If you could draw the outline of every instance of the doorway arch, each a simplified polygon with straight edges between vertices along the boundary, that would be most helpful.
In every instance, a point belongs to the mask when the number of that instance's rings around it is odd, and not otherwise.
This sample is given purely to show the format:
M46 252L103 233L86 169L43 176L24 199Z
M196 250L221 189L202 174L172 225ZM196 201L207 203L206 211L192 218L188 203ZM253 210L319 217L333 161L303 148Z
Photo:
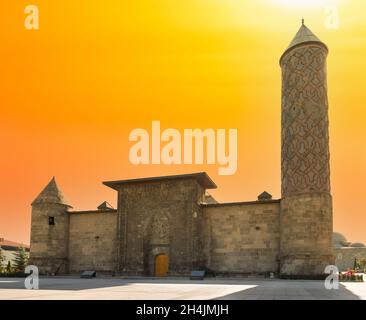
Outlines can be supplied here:
M155 256L155 276L158 277L166 277L168 272L169 266L169 259L168 255L164 254L159 254Z

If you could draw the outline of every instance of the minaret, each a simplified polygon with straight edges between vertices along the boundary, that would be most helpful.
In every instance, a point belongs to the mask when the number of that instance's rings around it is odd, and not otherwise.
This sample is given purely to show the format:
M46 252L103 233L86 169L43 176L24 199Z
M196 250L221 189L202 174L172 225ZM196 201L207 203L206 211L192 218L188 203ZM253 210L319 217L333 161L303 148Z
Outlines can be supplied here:
M47 274L58 274L67 272L68 245L69 231L69 215L68 211L71 207L65 199L56 182L55 178L53 178L33 202L32 207L31 237L30 258L30 263L38 266L40 273Z
M332 252L332 198L330 192L330 180L327 83L326 62L328 51L327 46L316 37L305 25L303 20L300 29L291 43L280 59L280 65L282 69L282 151L281 155L282 187L281 215L280 271L281 275L307 276L324 274L325 267L334 263Z

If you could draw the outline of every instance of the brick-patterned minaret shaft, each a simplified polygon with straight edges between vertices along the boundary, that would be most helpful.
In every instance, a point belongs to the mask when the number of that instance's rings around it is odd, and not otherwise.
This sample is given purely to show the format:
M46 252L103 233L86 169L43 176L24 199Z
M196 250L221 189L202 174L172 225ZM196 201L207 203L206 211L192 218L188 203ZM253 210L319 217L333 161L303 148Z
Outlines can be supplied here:
M282 152L281 156L282 188L281 213L280 274L285 275L303 276L324 274L324 270L326 266L334 263L332 252L332 198L330 192L330 182L328 114L327 80L326 61L329 49L303 24L289 47L282 56L280 62L282 70Z

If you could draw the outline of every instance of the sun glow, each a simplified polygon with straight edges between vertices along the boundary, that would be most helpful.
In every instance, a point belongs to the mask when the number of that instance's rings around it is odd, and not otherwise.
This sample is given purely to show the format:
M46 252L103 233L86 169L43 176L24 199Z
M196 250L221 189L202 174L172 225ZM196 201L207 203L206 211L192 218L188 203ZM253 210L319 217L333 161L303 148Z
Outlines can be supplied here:
M311 7L322 6L331 4L335 4L336 1L324 0L272 0L274 3L285 6L292 7Z

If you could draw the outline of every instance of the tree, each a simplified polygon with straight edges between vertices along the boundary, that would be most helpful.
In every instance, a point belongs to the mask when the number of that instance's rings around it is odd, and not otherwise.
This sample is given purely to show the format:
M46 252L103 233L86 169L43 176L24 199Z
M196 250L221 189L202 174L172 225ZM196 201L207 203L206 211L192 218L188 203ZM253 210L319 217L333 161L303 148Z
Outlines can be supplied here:
M366 268L366 258L361 258L359 261L360 267L362 268Z
M19 247L15 254L13 255L15 256L14 261L14 271L17 272L24 272L28 262L28 257L24 247Z
M3 251L0 245L0 273L2 273L4 268L5 257L3 253Z
M6 273L12 273L13 268L12 267L10 259L7 264L6 269L5 268Z
M366 258L361 258L359 261L359 265L362 271L363 270L365 274L366 272Z

